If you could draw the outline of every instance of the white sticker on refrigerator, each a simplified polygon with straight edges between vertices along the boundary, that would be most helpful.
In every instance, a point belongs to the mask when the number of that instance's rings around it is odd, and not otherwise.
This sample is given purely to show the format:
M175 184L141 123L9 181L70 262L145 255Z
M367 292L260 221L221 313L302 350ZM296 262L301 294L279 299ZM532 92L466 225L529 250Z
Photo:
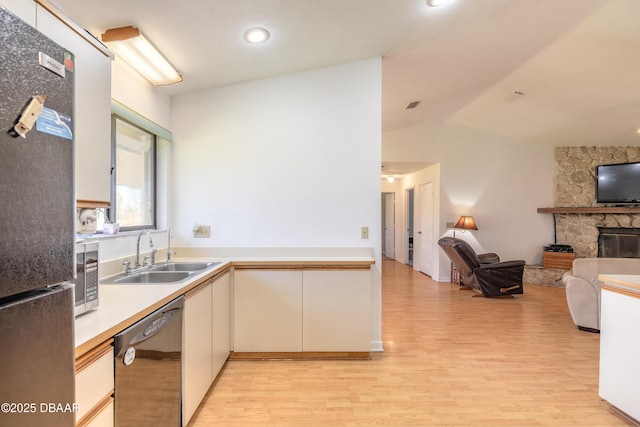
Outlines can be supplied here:
M71 116L61 113L46 107L44 107L36 122L36 128L38 131L67 139L72 139L72 120Z

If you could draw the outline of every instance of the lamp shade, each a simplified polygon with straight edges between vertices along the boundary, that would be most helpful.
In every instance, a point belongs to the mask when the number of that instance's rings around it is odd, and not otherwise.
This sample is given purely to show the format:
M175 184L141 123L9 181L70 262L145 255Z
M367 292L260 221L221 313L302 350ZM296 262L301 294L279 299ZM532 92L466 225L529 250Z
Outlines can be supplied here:
M461 216L453 228L460 229L478 230L478 229L472 216Z

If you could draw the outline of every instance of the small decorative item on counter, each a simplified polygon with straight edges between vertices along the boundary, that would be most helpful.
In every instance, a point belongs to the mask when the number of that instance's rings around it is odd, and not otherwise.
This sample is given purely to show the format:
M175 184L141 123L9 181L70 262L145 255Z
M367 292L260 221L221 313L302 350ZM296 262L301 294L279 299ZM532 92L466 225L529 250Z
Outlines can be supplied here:
M105 223L103 227L103 234L106 235L113 235L118 234L119 228L119 224L117 223Z
M96 209L78 208L77 211L77 229L76 227L77 234L94 234L97 228L97 224Z

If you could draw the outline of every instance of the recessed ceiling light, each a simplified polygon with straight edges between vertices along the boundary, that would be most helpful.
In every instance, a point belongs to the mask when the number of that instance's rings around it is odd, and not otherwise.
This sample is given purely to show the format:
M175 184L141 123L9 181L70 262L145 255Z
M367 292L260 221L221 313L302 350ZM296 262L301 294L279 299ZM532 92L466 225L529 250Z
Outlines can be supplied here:
M255 27L248 30L244 33L244 38L247 42L255 44L261 43L266 41L270 36L269 31L264 28L260 27Z
M427 5L433 7L441 6L442 5L448 2L450 0L426 0Z

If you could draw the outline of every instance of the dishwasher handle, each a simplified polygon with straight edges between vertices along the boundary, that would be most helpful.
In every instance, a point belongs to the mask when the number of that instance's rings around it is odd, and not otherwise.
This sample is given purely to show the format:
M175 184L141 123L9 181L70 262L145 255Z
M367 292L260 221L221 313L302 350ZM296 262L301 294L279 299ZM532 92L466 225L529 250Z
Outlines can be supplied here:
M114 336L114 350L116 357L122 356L129 347L138 344L147 340L159 333L171 323L175 318L179 317L182 313L184 302L184 296L179 297L138 322Z

